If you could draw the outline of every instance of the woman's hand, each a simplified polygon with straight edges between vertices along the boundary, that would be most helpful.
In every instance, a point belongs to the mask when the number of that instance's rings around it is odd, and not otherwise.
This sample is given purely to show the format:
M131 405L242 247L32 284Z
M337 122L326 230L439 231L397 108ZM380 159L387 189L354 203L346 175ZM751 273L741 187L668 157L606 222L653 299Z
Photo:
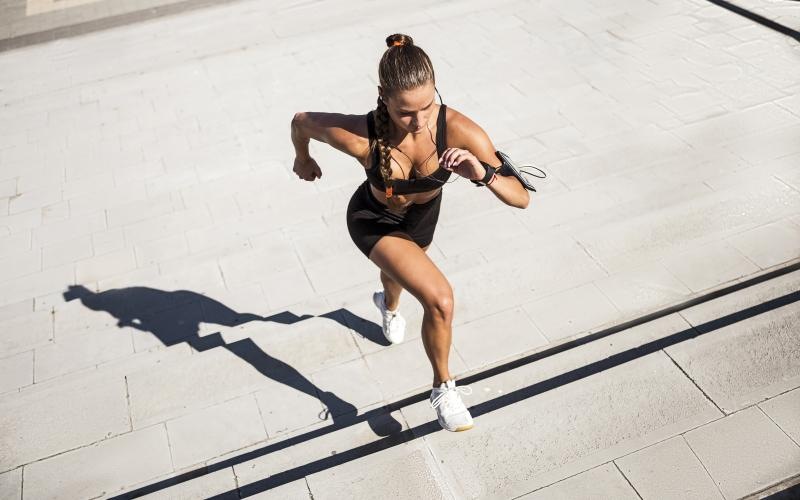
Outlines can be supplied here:
M294 161L293 172L301 179L308 181L313 181L317 178L321 178L322 173L320 168L315 160L309 156L308 158L302 159L300 157L296 157Z
M454 148L447 148L439 160L439 162L442 167L470 180L478 180L483 178L486 173L486 169L480 162L475 155L464 149Z

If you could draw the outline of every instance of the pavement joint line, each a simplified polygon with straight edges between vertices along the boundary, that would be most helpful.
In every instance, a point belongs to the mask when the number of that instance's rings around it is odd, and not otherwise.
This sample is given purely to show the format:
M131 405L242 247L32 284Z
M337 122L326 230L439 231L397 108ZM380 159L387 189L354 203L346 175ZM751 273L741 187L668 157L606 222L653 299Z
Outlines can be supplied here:
M768 413L761 408L760 403L764 401L761 401L753 406L757 406L759 411L768 419L779 429L782 431L785 436L796 445L800 448L800 444L785 431L782 426L777 423ZM769 398L772 399L774 398Z
M706 334L766 312L800 301L800 291L796 291L723 316L626 350L497 397L470 407L472 415L476 418L538 395L578 381L620 365L663 350L668 347ZM241 497L250 496L332 468L426 436L441 431L438 421L434 420L366 444L283 471L236 489ZM347 421L314 430L243 454L212 465L207 465L172 478L166 479L111 498L133 498L162 490L169 486L180 484L196 477L251 460L356 424L384 414L383 409L391 411L420 402L428 396L423 393L383 407L377 408L359 416L354 415ZM209 498L222 500L233 494L232 490Z
M720 494L720 498L726 498L722 491L717 481L713 479L713 477L705 465L695 451L691 446L689 442L685 437L686 433L697 428L702 427L701 424L693 429L687 430L680 434L681 438L687 447L703 468L703 469L711 480L719 494ZM712 421L715 422L725 417L721 417ZM711 422L707 423L703 425L706 425Z
M702 393L704 397L718 409L725 417L729 414L718 406L711 398L697 383L669 354L666 350L663 350L664 353L670 360L693 385ZM681 316L684 320L686 319ZM694 328L693 326L690 328Z
M639 499L643 500L642 496L640 495L638 491L634 486L629 479L624 473L616 462L616 460L612 460L611 462L619 472L625 480L627 483L636 494Z

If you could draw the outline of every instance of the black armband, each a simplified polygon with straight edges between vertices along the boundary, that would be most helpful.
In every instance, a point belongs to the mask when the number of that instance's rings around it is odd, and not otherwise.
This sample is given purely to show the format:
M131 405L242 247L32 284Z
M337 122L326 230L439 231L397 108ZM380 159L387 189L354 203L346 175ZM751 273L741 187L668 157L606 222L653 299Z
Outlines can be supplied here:
M527 165L520 168L517 167L506 154L500 151L496 151L495 154L497 158L501 160L502 164L496 170L497 175L508 176L512 176L518 179L525 189L536 192L536 190L532 184L522 175L523 173L536 178L545 178L546 174L539 168L531 165ZM532 173L521 169L529 167L538 170L543 174L540 176L535 175Z

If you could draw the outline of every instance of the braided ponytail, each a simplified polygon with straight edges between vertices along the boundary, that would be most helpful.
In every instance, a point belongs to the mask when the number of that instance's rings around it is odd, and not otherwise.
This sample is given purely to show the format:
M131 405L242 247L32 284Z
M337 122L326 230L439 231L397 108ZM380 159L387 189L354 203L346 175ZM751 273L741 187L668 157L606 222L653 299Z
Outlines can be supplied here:
M434 73L432 64L426 53L420 47L415 46L411 37L403 34L393 34L385 39L387 47L380 61L378 70L379 76L379 82L384 94L388 96L393 92L413 89L423 85L429 81L435 83ZM391 120L385 103L379 96L375 114L376 132L377 138L376 145L379 149L380 155L380 171L386 186L387 201L390 208L400 208L405 202L404 197L392 195L391 160L389 141L389 128Z

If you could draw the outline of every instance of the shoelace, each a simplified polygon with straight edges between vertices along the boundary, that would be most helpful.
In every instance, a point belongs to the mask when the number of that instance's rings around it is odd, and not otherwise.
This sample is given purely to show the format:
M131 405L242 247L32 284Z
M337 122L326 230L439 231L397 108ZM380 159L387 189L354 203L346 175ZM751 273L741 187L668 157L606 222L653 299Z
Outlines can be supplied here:
M454 386L456 387L448 388L442 392L437 396L430 402L432 408L434 409L443 404L446 407L450 406L451 398L455 396L459 393L466 395L472 395L472 388L469 386Z

